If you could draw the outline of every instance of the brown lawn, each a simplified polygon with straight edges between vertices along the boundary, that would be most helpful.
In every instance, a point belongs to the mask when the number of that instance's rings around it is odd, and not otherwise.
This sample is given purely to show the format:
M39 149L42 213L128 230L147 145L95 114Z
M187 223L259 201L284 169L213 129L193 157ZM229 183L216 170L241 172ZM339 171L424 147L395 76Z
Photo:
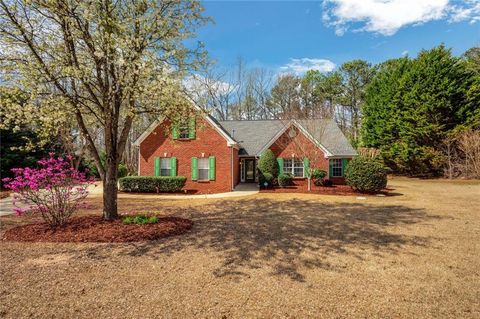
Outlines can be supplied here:
M191 218L195 223L191 233L152 242L123 244L31 243L0 242L0 318L7 318L251 318L309 318L480 318L480 182L471 182L396 178L388 182L394 196L358 199L354 196L334 196L302 194L262 194L238 199L168 200L145 196L122 194L119 202L122 212L144 212L159 211L163 214ZM1 218L0 235L6 229L26 221L9 215ZM90 198L91 207L81 214L99 213L100 195Z

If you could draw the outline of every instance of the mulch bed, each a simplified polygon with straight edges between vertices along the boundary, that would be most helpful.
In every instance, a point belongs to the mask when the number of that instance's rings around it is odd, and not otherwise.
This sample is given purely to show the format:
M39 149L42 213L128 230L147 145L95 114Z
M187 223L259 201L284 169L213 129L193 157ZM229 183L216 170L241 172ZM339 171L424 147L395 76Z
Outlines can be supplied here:
M276 186L272 188L268 189L261 189L259 193L302 193L315 194L334 195L357 196L376 196L377 194L355 192L350 186L346 185L335 185L328 187L313 186L310 192L307 187L302 185L296 185L294 186L280 187ZM386 189L378 193L388 196L391 189Z
M155 240L175 235L180 235L190 230L193 226L193 222L187 219L176 217L160 217L158 223L139 225L135 224L127 225L123 224L121 219L110 221L106 221L100 216L83 216L81 217L73 217L67 225L53 229L48 225L44 223L29 224L12 228L7 230L4 235L4 240L30 242L127 242Z

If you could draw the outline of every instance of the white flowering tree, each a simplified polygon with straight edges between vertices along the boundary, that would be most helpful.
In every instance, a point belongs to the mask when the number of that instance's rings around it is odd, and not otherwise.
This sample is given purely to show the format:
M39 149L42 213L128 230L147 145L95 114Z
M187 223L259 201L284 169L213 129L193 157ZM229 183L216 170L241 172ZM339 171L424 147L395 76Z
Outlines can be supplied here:
M188 72L196 68L205 59L205 52L201 44L186 45L186 40L195 36L195 30L209 20L202 15L203 8L197 1L185 0L154 1L150 0L135 1L131 0L93 0L89 1L75 0L0 0L0 83L16 87L29 94L29 105L20 106L13 101L2 103L2 110L9 112L9 123L32 120L33 115L39 116L46 127L58 127L62 121L73 120L86 141L90 153L94 160L103 179L104 191L104 219L117 218L117 168L132 126L140 115L150 113L176 115L185 106L180 89L181 78ZM92 124L101 128L103 134L101 147L106 151L106 162L102 164L91 130Z

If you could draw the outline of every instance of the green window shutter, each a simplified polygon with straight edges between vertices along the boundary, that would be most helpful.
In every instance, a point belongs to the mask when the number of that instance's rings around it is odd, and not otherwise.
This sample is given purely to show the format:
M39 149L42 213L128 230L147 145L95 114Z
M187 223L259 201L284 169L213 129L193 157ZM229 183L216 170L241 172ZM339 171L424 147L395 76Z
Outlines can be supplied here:
M309 159L305 157L303 161L304 167L304 177L309 177L310 173L309 171L310 165Z
M156 176L160 176L160 157L155 157L154 160L154 175Z
M172 128L172 137L174 140L178 139L179 135L179 132L177 124L176 126L175 124Z
M279 167L279 174L282 174L283 172L284 163L284 159L282 158L277 158L277 160Z
M348 159L342 159L342 176L345 176L345 171L348 165Z
M195 139L196 135L196 122L195 117L193 117L189 119L189 126L188 124L189 132L189 139Z
M198 179L198 158L196 157L192 157L191 166L191 177L193 181L199 180Z
M215 158L214 156L210 156L209 159L209 180L215 180Z
M328 177L331 178L333 175L333 161L331 160L329 160L329 173Z
M173 177L177 176L177 161L176 157L171 157L171 176Z

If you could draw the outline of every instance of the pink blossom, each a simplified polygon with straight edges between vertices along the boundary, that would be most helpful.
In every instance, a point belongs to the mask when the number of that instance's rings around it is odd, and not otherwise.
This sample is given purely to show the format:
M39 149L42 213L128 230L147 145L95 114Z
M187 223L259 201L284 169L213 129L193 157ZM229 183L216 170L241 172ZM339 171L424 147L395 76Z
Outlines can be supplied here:
M93 182L93 179L87 177L85 173L74 169L71 164L71 156L67 157L68 161L60 157L55 158L53 153L49 153L49 157L38 161L39 168L13 168L14 178L6 178L2 179L6 188L10 189L14 192L13 201L16 215L22 215L27 212L41 214L45 221L53 226L64 224L67 220L82 204L88 193L87 186ZM18 208L17 202L31 206L28 208Z

